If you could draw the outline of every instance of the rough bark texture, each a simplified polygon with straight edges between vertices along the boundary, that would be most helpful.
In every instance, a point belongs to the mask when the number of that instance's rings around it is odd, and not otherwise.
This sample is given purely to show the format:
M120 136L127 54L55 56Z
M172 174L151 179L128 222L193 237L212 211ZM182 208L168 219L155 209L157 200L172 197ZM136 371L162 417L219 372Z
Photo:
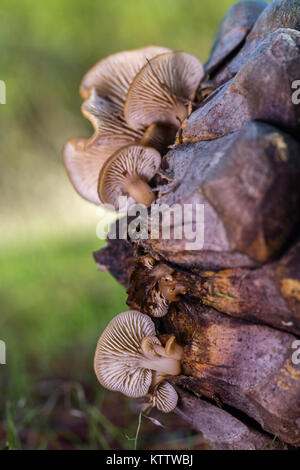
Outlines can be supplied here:
M300 0L277 0L268 5L263 2L243 2L231 10L221 25L206 67L211 76L208 88L219 87L206 97L183 125L175 147L164 156L160 173L155 182L159 191L159 202L175 208L189 204L193 207L188 222L195 233L200 224L197 218L196 204L204 206L204 243L196 249L186 248L196 239L189 239L184 230L181 239L175 238L175 231L181 226L172 226L169 239L163 239L164 218L156 228L149 211L149 228L156 229L157 237L132 241L112 240L95 257L100 269L109 270L128 290L128 305L152 316L159 334L173 334L184 349L181 375L170 380L178 389L180 400L176 412L186 419L195 430L199 431L213 449L256 449L300 447L300 366L294 358L295 344L299 345L300 321L300 106L292 102L292 81L300 79ZM160 282L164 276L179 295L175 303L164 297ZM166 207L163 214L170 216Z
M264 40L254 53L238 72L236 76L215 91L205 103L192 115L183 131L183 142L190 142L214 139L239 130L248 122L252 120L264 120L284 129L288 129L296 135L300 121L300 108L294 105L291 98L291 83L299 79L300 59L300 32L290 29L278 29ZM277 92L280 85L280 93Z
M200 432L205 440L212 449L217 450L258 450L285 449L288 447L276 439L274 442L271 437L263 434L250 426L246 425L226 411L205 401L196 398L192 395L177 388L180 398L180 406L176 409L176 413L181 417L190 423L191 427Z

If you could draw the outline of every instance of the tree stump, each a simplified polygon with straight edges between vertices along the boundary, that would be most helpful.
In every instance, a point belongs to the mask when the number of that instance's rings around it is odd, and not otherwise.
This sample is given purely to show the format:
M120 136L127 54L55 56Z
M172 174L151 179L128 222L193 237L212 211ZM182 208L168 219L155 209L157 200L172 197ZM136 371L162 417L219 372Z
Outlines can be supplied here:
M206 90L197 108L183 125L176 145L164 156L160 173L155 182L159 191L159 202L172 207L201 204L204 208L204 243L200 249L186 249L187 238L175 238L173 231L169 239L163 239L159 225L159 237L108 241L108 245L94 256L99 268L109 271L128 289L128 306L153 316L159 335L173 334L184 349L181 375L172 379L180 397L176 412L190 423L191 427L201 433L213 449L259 449L300 447L300 441L300 165L300 104L293 100L293 83L300 79L300 5L298 0L276 0L269 4L262 2L242 2L233 7L221 24L206 69L210 80L202 84L199 94ZM175 286L182 286L178 302L164 299L159 287L160 275L167 272ZM197 222L193 211L190 222L194 229ZM157 303L163 300L162 305L157 315Z

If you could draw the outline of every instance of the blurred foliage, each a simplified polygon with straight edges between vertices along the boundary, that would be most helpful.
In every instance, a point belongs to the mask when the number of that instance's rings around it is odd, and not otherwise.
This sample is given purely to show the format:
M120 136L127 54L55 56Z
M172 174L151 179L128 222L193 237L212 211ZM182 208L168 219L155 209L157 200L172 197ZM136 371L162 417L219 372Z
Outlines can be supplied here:
M97 338L111 317L125 308L125 291L107 274L97 272L91 254L101 243L95 237L96 218L90 205L79 198L68 181L61 160L61 149L68 137L91 134L91 125L81 117L78 90L82 76L99 59L118 51L154 44L191 52L205 62L208 56L214 33L222 17L234 1L230 0L85 0L0 0L0 79L7 83L7 104L0 107L0 147L1 165L0 178L1 192L0 207L2 226L0 249L0 338L7 342L7 365L0 368L0 448L7 440L9 448L19 448L24 445L37 448L66 446L66 438L61 438L57 429L68 429L72 427L56 418L61 415L61 396L68 396L66 384L80 384L87 396L78 413L84 413L88 447L127 447L124 431L132 433L135 426L127 400L106 392L97 385L92 368L92 358ZM149 433L160 435L149 421ZM184 436L171 434L175 443ZM80 429L75 440L80 448ZM150 434L144 440L145 445L151 441ZM127 405L115 406L121 401ZM119 427L123 430L120 438Z

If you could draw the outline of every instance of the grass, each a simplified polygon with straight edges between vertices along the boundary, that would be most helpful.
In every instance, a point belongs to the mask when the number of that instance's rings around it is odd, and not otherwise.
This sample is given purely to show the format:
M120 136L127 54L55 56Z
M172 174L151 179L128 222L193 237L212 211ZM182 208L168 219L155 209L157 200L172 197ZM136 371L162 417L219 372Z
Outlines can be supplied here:
M7 372L9 376L6 389L9 396L19 396L30 379L30 372L34 369L37 374L54 367L59 373L61 358L69 356L72 351L73 361L68 366L69 370L77 369L75 361L78 355L80 363L90 364L97 338L109 320L117 313L126 309L124 289L107 274L98 272L91 253L100 245L96 240L83 239L73 240L44 240L33 246L22 246L0 253L0 275L1 281L0 292L1 306L0 331L1 339L6 342L7 354ZM76 378L81 378L78 372ZM87 374L87 367L83 369Z
M15 428L14 415L19 417L15 420L22 426L28 421L28 416L20 416L20 401L36 395L36 389L43 380L62 377L77 384L83 383L94 390L95 395L101 395L92 368L93 354L98 337L110 319L117 313L127 308L125 302L125 290L107 274L98 272L91 253L102 244L95 239L82 238L67 240L59 239L43 240L30 246L23 245L3 250L0 254L0 302L1 306L0 329L0 338L5 341L7 350L7 364L0 369L1 394L0 399L0 417L6 417L9 446L17 449L20 445ZM89 410L91 423L95 423L94 413ZM36 402L31 409L35 410ZM48 396L54 396L51 391Z

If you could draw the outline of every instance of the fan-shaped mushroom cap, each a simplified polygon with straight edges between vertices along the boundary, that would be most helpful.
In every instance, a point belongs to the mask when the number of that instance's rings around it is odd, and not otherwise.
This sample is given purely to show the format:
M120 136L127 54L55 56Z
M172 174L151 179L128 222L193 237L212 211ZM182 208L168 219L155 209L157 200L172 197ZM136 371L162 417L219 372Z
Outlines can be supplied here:
M137 311L132 310L118 314L108 325L99 340L96 350L94 364L95 372L100 383L109 390L118 391L130 397L141 397L147 394L151 385L153 376L153 370L165 375L177 375L180 371L180 362L170 357L162 357L152 351L148 352L149 345L146 348L146 353L142 348L142 344L146 337L155 337L155 326L151 319L147 316Z
M156 387L153 393L151 398L151 402L152 406L165 413L168 413L174 410L177 404L178 400L178 396L176 391L171 384L167 382L163 382Z
M103 164L111 154L111 146L103 142L99 146L91 145L89 139L71 139L66 144L63 151L64 162L67 172L72 183L77 192L83 197L89 201L96 204L100 204L100 201L97 190L99 173Z
M131 127L138 129L149 126L155 122L160 123L170 124L178 128L180 124L188 114L188 102L193 100L196 92L197 88L204 76L204 71L201 62L195 57L187 53L181 52L169 52L157 56L152 59L142 68L133 81L130 87L127 97L124 111L126 120Z
M137 202L147 206L151 204L155 198L151 189L147 182L153 178L159 168L161 161L161 155L154 149L136 145L132 145L123 148L118 151L107 160L102 169L99 177L98 194L102 202L112 204L117 211L119 208L119 197L129 194L129 204Z
M150 46L143 48L122 52L111 55L100 61L85 75L82 81L80 89L80 94L84 100L89 96L89 91L92 87L96 87L98 95L108 99L116 104L122 109L129 87L133 79L139 71L145 64L147 60L161 53L169 51L168 47Z
M82 108L83 115L91 121L94 127L95 131L94 135L89 139L71 139L66 145L64 149L64 162L71 181L79 194L86 199L96 204L100 204L100 200L98 194L98 180L100 171L105 161L118 150L124 146L137 142L142 138L144 132L138 132L128 127L124 120L123 115L113 103L110 103L97 95L95 89L92 89L89 98L83 103Z

